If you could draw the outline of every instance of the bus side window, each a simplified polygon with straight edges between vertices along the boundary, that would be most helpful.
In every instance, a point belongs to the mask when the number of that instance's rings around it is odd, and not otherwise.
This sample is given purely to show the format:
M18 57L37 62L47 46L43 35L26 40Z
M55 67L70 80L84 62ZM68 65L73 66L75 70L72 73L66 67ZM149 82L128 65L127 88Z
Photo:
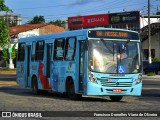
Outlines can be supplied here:
M35 59L35 54L36 42L33 42L32 45L32 53L31 60L34 61Z
M44 41L40 41L36 43L36 60L43 60L44 52Z
M70 38L67 38L66 42L65 51L65 60L74 60L76 47L76 38L72 38L74 37Z
M24 61L25 55L25 43L19 43L18 48L18 61Z
M56 60L63 60L64 50L64 39L57 39L56 41L55 39L54 46L54 54L53 59Z

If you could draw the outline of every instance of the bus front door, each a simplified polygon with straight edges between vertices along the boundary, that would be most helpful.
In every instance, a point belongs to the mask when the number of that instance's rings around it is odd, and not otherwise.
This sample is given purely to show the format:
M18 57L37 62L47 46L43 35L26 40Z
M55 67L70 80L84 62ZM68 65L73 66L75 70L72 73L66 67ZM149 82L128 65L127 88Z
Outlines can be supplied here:
M44 89L50 89L50 81L49 83L50 78L49 80L50 76L51 72L50 73L51 69L50 67L51 65L51 61L52 49L53 45L49 43L47 45L47 50L46 48L47 53L45 59L46 59L45 68L45 74L44 79L45 77L44 82Z
M84 50L85 46L85 41L80 41L80 45L79 43L80 47L79 60L79 91L83 93L85 92L85 87L86 89L85 85L86 87L85 82L85 76L86 68L85 70L86 66L85 68L86 64L85 60L86 62L85 58L86 60L85 53L85 48Z

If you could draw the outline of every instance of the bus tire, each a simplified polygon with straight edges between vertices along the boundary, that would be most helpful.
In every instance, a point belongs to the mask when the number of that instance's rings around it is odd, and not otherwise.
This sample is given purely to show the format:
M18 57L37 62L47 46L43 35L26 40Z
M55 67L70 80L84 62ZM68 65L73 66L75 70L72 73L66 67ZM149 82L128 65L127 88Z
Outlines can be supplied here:
M38 82L36 77L33 77L32 84L32 92L34 95L38 95L39 93L38 86Z
M67 83L67 94L70 99L75 100L79 98L77 94L75 93L75 89L73 80L69 80Z
M118 102L124 97L122 96L109 96L112 101L114 102Z

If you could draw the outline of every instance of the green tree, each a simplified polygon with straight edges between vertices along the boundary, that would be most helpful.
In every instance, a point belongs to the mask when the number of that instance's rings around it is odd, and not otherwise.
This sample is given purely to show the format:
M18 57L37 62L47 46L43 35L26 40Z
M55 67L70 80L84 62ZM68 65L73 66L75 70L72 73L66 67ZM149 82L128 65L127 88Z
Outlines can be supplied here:
M33 19L27 22L29 24L44 24L45 22L44 16L35 16Z
M15 22L13 22L9 24L9 27L12 27L17 25L17 23Z
M3 19L1 17L0 20L0 45L1 47L5 47L6 45L6 43L7 45L9 41L8 38L8 29L7 25Z
M156 14L156 15L160 15L160 11L159 10Z
M18 43L13 43L11 57L12 55L12 59L15 59L16 57L17 50L16 49L16 44Z
M51 21L50 20L49 24L53 24L58 26L66 28L65 27L65 21L59 20L57 20L53 21L55 20Z
M8 36L8 29L7 25L3 19L1 17L0 22L0 46L2 49L2 58L3 60L7 60L8 58L8 52L7 51L9 43Z
M2 49L2 59L4 60L8 60L8 55L9 57L8 53L8 49L10 42L8 34L9 33L8 28L8 26L6 22L1 18L0 19L0 46ZM3 12L1 11L6 12L12 12L12 10L7 7L4 3L4 0L0 0L0 12ZM13 58L16 58L14 56L13 54Z
M11 8L10 10L9 7L8 7L4 4L4 0L0 0L0 13L1 11L12 12Z

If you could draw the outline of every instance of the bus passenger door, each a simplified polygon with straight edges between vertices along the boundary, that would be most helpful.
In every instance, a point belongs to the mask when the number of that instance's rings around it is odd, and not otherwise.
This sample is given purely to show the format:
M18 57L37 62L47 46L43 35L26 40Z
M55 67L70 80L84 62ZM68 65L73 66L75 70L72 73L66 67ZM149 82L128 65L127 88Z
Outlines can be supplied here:
M47 50L46 63L46 74L47 78L50 78L50 70L51 62L50 64L52 52L52 46L54 45L50 44L47 44Z
M25 87L29 87L30 73L30 60L31 52L30 54L31 50L31 46L27 46L26 49L27 47L27 51L26 55L27 55L26 65L25 69L26 67L26 73L28 73L24 76L26 76L25 83Z
M80 51L79 56L79 90L80 92L84 92L85 80L85 68L84 70L85 66L85 60L86 62L85 57L85 50L84 49L85 45L85 41L80 41L79 44L80 45L79 50Z

